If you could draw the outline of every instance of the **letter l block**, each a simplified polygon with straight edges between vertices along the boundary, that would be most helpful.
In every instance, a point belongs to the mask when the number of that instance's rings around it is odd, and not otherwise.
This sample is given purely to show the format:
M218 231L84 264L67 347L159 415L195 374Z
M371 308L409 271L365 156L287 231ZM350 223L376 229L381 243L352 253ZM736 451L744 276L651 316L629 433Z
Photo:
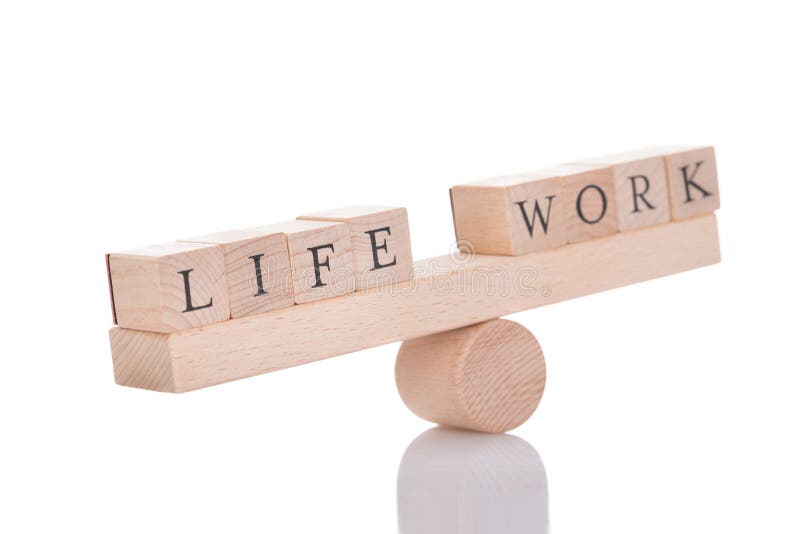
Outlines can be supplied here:
M111 253L106 257L115 323L124 328L167 333L229 320L230 311L223 253L218 245L174 242L145 247L120 253Z

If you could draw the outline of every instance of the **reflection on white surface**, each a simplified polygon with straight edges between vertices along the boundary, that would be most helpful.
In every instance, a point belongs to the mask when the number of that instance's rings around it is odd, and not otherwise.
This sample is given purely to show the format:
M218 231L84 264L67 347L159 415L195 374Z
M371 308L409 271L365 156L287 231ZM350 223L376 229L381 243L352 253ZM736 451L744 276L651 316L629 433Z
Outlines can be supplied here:
M398 475L398 518L400 534L448 534L452 533L505 534L521 533L542 534L548 532L548 495L545 469L540 457L531 445L519 437L503 434L484 434L444 428L433 428L418 436L408 447L401 462Z

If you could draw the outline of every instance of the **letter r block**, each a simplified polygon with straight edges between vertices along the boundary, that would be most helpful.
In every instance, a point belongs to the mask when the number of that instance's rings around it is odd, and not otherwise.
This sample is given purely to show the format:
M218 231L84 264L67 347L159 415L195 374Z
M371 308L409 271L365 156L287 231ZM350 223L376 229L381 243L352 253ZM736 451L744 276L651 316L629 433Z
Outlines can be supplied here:
M368 206L351 206L300 216L299 220L312 220L342 222L348 225L353 252L353 258L355 277L355 290L361 290L381 285L394 284L409 280L413 273L413 263L408 218L406 209Z
M619 226L620 232L670 222L670 209L665 162L663 157L649 149L641 150L593 158L575 164L581 165L610 167L613 176Z
M220 246L205 244L175 242L145 247L125 252L107 254L107 264L115 323L125 328L167 333L224 321L230 318L230 311L223 253Z
M291 266L294 303L301 304L343 295L354 291L353 255L348 226L342 223L319 221L296 220L261 227L247 231L270 233L279 232L285 235Z
M217 244L221 246L224 256L231 312L231 318L238 318L294 305L294 298L289 255L285 235L278 231L267 232L251 229L226 231L182 240L188 242Z
M456 237L461 248L478 254L519 255L561 246L567 242L566 207L560 171L553 169L545 170L495 178L452 187L450 193Z

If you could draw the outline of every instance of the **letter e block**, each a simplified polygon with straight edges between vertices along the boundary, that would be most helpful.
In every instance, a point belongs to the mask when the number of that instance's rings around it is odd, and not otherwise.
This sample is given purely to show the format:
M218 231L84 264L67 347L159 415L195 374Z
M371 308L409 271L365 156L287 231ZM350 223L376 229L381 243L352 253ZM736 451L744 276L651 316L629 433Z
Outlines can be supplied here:
M352 246L355 277L355 289L360 290L381 285L394 284L411 279L413 272L413 263L408 218L406 209L368 206L351 206L297 217L301 220L313 220L342 222L348 224Z
M294 305L294 297L288 248L285 235L279 231L266 232L251 229L221 232L182 240L187 242L219 244L223 250L231 313L231 318L238 318Z
M479 254L520 255L561 246L567 242L566 205L559 169L548 169L520 174L494 178L473 183L454 186L451 190L451 201L456 235L460 247Z
M269 232L279 231L285 235L291 264L294 298L296 304L306 303L342 295L353 292L355 279L353 267L353 256L348 226L342 223L319 221L296 220L262 227L254 230Z
M642 151L636 151L594 158L576 163L591 166L610 166L613 174L616 197L617 213L620 232L670 222L670 207L665 162L662 156L647 149Z
M121 327L140 330L168 333L228 320L230 316L230 311L223 253L220 246L205 244L174 242L106 255L115 321Z

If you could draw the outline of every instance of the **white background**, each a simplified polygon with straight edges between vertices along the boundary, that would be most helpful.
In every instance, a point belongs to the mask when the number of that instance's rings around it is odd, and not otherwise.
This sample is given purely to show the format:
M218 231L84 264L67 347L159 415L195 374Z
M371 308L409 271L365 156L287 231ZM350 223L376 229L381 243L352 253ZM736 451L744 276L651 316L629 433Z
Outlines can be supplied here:
M547 474L545 509L553 532L799 532L800 528L800 366L797 340L798 122L797 18L783 3L637 2L460 3L418 2L49 2L4 0L0 5L0 182L2 186L2 330L0 386L0 530L8 532L394 532L416 514L398 518L398 470L406 446L431 425L407 412L394 389L393 368L397 344L182 395L157 394L114 385L106 330L111 325L103 253L202 233L291 219L299 213L350 204L402 205L408 207L415 257L445 254L453 239L448 190L452 184L655 144L715 144L723 201L719 215L723 262L719 265L513 316L537 335L545 350L549 377L543 403L530 421L513 432L537 450ZM434 507L451 519L485 513L509 520L504 499L455 499ZM491 475L495 459L479 457L474 483L453 488L454 495L516 493ZM540 500L528 507L545 523ZM466 519L459 531L479 530Z

